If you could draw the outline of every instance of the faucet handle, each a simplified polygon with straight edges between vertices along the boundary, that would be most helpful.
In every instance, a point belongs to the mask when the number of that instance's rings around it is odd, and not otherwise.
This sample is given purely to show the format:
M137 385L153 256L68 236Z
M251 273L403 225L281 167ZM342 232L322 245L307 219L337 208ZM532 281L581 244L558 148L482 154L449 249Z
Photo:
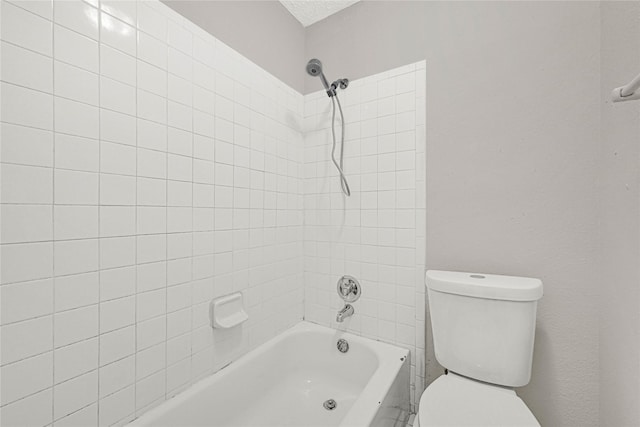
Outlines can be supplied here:
M337 285L337 290L338 294L344 301L348 303L356 301L361 295L361 286L356 278L348 275L344 275L338 280Z
M339 285L338 290L341 296L341 297L345 298L349 296L353 291L354 289L354 285L352 281L348 281L342 280Z

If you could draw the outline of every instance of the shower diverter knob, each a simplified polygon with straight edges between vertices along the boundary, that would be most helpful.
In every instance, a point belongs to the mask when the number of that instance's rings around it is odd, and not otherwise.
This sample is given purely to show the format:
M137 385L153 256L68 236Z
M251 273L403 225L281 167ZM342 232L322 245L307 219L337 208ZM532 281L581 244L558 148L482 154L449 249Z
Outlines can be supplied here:
M356 301L361 295L361 286L356 278L348 275L344 275L338 280L337 285L337 290L338 294L345 302L350 303Z

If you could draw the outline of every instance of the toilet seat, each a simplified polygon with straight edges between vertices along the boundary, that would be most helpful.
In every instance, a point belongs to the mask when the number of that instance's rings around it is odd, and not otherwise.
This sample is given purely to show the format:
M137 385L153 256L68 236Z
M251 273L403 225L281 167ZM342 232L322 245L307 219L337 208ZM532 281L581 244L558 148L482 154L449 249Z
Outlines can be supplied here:
M422 427L441 426L517 426L540 427L539 423L525 404L516 394L513 390L477 381L460 376L453 373L449 373L438 378L425 390L420 399L417 421L414 426L418 425Z

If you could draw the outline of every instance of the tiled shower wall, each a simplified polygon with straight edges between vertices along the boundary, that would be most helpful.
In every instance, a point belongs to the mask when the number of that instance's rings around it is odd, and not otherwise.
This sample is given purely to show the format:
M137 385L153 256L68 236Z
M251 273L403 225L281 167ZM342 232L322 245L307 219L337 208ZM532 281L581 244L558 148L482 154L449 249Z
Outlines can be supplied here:
M151 1L1 1L1 172L0 373L2 377L0 425L107 425L123 423L302 319L303 313L302 121L302 96L157 1ZM243 290L250 319L241 329L222 333L209 327L208 306L211 297Z
M417 401L424 387L425 368L425 303L424 282L425 260L425 65L423 61L351 82L347 90L339 92L345 115L345 149L344 168L352 193L348 199L341 192L338 174L330 159L331 139L331 102L323 91L305 96L304 212L305 216L305 312L307 320L334 327L411 349L411 383L412 401ZM335 322L336 313L345 304L336 294L336 281L345 273L360 279L363 291L361 299L354 303L355 315L342 323ZM340 127L335 132L339 139Z

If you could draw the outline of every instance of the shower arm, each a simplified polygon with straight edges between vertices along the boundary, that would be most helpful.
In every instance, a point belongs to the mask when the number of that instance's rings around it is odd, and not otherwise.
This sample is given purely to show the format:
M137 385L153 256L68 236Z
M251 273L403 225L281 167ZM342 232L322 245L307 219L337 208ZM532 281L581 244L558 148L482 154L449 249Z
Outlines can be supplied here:
M336 80L329 85L323 72L320 76L322 83L326 90L327 95L331 98L337 95L337 89L339 88L343 90L347 88L349 83L349 80L345 78Z
M349 83L349 80L345 78L336 80L332 83L328 89L326 85L325 84L325 88L327 88L327 94L330 98L334 96L337 96L337 89L339 88L343 90L347 88ZM323 84L327 83L325 77L324 79L324 74L322 74L320 79L323 79Z

